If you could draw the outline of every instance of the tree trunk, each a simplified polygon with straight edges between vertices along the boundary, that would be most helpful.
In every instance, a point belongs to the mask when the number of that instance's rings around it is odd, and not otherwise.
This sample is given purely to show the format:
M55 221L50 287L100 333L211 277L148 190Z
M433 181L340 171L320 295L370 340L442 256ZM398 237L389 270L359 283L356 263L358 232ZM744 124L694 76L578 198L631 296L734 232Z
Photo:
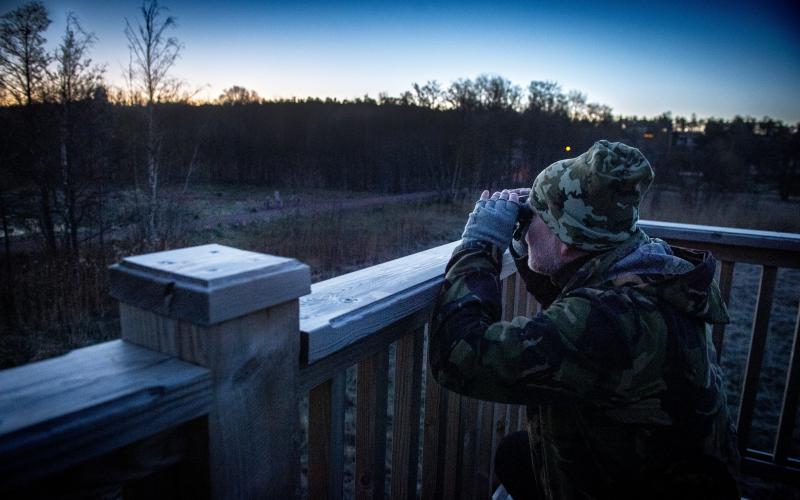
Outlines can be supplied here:
M5 254L3 270L4 270L4 277L3 281L5 285L2 291L2 298L5 323L7 333L11 333L15 330L17 321L17 313L14 295L14 283L13 268L11 260L10 235L5 199L1 191L0 193L0 217L2 221L4 240L4 248Z
M153 105L151 101L148 105L147 129L147 137L148 185L150 192L147 227L148 243L155 245L158 239L157 230L158 189L157 149L154 119Z

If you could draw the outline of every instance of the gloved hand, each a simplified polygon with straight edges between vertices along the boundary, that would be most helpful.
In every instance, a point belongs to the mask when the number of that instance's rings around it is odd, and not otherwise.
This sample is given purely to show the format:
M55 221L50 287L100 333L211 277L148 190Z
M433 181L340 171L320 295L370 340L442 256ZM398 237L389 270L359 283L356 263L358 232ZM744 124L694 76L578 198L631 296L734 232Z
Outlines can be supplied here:
M504 251L508 248L516 223L519 210L518 195L505 190L501 192L496 192L489 198L489 191L484 191L469 217L462 236L462 242L482 241L491 243Z

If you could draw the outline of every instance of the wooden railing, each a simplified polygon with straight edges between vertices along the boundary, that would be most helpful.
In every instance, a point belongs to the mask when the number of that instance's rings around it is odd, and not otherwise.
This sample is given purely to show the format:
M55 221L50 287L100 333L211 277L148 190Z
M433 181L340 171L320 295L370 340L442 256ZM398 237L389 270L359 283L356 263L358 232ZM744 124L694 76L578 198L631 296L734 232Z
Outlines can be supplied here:
M301 494L299 402L308 397L307 493L310 498L340 498L344 495L346 470L353 470L352 493L358 498L488 498L492 487L492 456L501 436L525 426L525 408L474 400L443 390L431 378L424 360L427 324L445 266L456 242L309 286L309 268L293 260L211 245L128 258L111 269L111 293L120 300L122 340L78 350L66 356L0 372L0 491L13 493L40 488L68 476L78 467L85 479L101 473L109 460L119 469L138 467L138 477L168 464L173 489L150 488L193 497L234 498L292 498ZM710 249L722 260L720 283L724 296L729 297L735 262L761 264L763 268L738 416L740 445L745 457L745 470L786 481L800 482L800 460L790 452L800 388L800 344L797 323L774 449L754 450L748 446L778 267L800 268L800 235L650 222L640 223L647 233L678 245ZM525 291L508 256L502 270L504 318L534 313L539 306ZM356 366L354 464L346 461L347 368ZM717 328L713 335L720 353L725 345L724 328ZM152 446L167 435L180 446Z

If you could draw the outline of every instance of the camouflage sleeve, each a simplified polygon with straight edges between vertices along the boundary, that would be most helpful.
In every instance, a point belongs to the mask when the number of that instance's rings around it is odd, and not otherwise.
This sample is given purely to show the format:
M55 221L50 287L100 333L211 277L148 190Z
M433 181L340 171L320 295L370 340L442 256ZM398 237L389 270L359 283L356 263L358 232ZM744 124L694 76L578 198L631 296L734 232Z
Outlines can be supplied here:
M607 401L614 388L607 386L608 382L619 377L609 376L609 370L630 367L630 360L623 359L630 349L620 348L608 334L621 328L613 312L594 307L592 298L580 296L557 300L544 311L531 318L518 317L509 322L500 321L501 303L499 274L501 262L497 250L489 246L473 245L457 247L447 268L445 282L438 298L431 329L429 356L432 373L440 384L459 393L477 398L515 404L532 404L549 399L573 399ZM602 329L589 329L589 323L604 325Z

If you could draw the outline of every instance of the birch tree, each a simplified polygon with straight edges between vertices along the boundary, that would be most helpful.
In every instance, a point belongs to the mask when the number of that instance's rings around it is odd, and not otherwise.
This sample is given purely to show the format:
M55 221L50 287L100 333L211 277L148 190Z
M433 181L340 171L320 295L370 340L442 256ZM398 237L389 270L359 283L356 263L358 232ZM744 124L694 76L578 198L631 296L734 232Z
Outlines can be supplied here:
M168 36L168 31L176 27L176 19L166 14L167 9L160 6L156 0L151 0L140 7L141 18L133 24L126 19L125 34L127 38L132 62L132 75L135 79L139 90L143 95L147 118L146 149L149 201L146 219L146 234L149 242L153 244L158 237L158 221L159 159L160 143L155 114L155 104L173 99L179 90L180 83L168 74L177 60L183 45L174 37Z

